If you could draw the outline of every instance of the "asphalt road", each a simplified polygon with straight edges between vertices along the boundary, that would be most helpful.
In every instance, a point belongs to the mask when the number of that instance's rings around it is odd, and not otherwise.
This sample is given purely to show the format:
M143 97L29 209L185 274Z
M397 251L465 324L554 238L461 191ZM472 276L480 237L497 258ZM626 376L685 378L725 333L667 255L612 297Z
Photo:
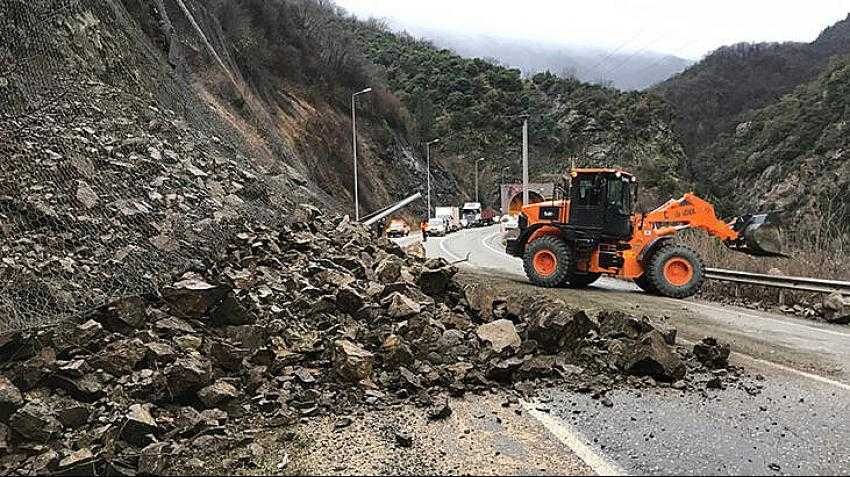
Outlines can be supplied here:
M733 344L733 362L746 368L749 373L764 376L762 393L752 397L744 389L730 388L706 396L664 389L637 391L620 390L609 395L615 407L606 409L590 398L560 389L549 390L538 402L528 403L529 412L600 473L687 474L850 474L850 347L850 329L691 299L677 300L645 295L631 283L603 278L588 290L551 290L563 301L589 307L615 307L661 319L679 329L679 337L693 341L710 335ZM442 256L478 273L490 273L516 280L519 286L528 286L520 260L504 254L498 227L464 230L444 238L430 238L425 245L428 256Z

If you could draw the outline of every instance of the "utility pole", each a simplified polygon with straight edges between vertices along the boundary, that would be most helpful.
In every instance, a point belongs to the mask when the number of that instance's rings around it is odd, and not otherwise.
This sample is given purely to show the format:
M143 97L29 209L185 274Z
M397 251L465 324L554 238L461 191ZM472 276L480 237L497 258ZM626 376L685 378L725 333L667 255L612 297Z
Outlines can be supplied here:
M430 172L430 146L440 142L440 138L438 138L426 143L426 154L427 160L426 164L427 186L427 218L430 219L431 215L431 201Z
M523 173L522 171L523 187L523 207L529 204L529 196L528 161L528 115L523 115L523 140L522 161Z
M479 181L478 164L486 159L482 158L479 158L475 163L475 194L476 202L480 203L479 192Z
M352 121L353 149L354 171L354 188L355 210L355 221L359 222L359 212L358 173L357 146L356 117L356 105L355 98L359 95L371 92L373 88L367 88L352 95Z
M510 166L504 166L501 170L500 198L500 208L501 214L505 214L504 201L505 180L506 172L510 172Z

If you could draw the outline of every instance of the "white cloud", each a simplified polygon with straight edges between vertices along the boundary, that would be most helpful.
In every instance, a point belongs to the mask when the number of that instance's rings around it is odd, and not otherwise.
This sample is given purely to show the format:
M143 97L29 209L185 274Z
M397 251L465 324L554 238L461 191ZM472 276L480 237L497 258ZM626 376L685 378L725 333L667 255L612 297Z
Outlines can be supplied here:
M745 41L812 41L823 28L846 17L850 9L850 0L607 0L520 0L336 0L340 6L360 17L374 16L388 19L396 26L413 29L446 30L461 33L496 35L573 46L592 46L621 51L656 51L691 58L698 58L719 46Z

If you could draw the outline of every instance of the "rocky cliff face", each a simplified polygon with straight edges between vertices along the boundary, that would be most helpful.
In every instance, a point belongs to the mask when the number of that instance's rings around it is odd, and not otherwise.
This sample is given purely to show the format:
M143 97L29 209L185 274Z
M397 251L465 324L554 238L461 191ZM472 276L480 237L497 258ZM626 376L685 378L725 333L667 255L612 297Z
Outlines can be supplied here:
M298 202L307 201L351 213L352 180L350 111L325 89L311 90L305 79L277 77L260 85L243 54L246 45L233 42L237 33L222 26L212 4L191 0L49 0L26 3L0 0L0 111L0 313L21 325L72 315L118 295L154 290L158 283L216 256L237 224L252 223L275 227ZM384 103L363 101L360 113L361 202L364 211L379 209L389 201L415 191L424 166L413 156L405 130ZM242 25L241 38L260 36L249 23Z

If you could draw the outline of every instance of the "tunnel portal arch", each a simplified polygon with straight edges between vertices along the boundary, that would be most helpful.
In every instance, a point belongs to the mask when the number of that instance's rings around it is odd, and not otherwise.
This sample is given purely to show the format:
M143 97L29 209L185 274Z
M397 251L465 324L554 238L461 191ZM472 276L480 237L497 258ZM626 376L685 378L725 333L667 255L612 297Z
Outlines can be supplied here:
M519 215L522 209L523 203L523 196L521 192L516 194L510 199L508 209L508 215ZM529 191L529 203L531 204L535 203L542 202L544 199L542 195L538 193L533 191Z

